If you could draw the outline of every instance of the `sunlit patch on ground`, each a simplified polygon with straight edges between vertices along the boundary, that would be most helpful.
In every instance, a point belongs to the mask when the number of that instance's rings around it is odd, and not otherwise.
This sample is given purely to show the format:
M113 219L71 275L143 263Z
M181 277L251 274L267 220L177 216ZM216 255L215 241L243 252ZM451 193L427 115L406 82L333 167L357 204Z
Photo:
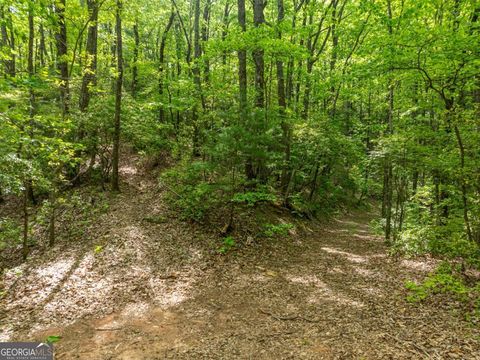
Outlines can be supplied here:
M147 238L144 234L142 229L137 226L133 225L130 225L120 228L115 231L114 236L120 241L125 253L122 255L132 255L138 260L142 260L148 251L147 245L148 243Z
M0 342L6 342L12 339L13 333L14 332L13 325L11 324L2 324L0 327Z
M119 173L124 176L130 176L138 174L136 173L138 172L136 167L129 165L124 165L119 168Z
M367 278L375 279L376 278L380 278L381 276L381 274L375 271L368 269L360 267L354 267L353 269L355 273L356 273Z
M356 307L357 308L361 308L365 306L363 302L352 299L333 290L327 287L325 288L320 288L311 295L308 298L307 302L313 304L321 304L325 301L329 301L339 305Z
M333 267L329 269L328 268L328 273L346 274L344 273L346 273L344 269L340 267L336 266Z
M365 263L369 262L367 257L354 254L329 247L322 247L321 249L326 252L330 254L336 254L341 255L344 257L348 260L355 263Z
M355 233L357 234L352 234L352 237L356 239L368 241L372 239L372 235L371 235L367 233L362 234L360 233Z
M359 227L363 227L363 224L351 220L339 219L338 218L334 221L345 226L346 227L350 228L354 228L355 229Z
M435 262L431 261L430 262L424 261L420 261L404 259L405 260L402 260L400 264L404 267L410 269L419 271L426 272L432 271L435 267Z
M109 304L109 298L111 298L114 284L114 280L111 276L106 274L101 277L94 269L94 256L88 253L79 264L77 268L63 285L61 289L55 295L44 307L42 313L49 314L43 322L43 324L57 324L55 323L67 324L75 320L76 318L94 314L99 310L98 307L101 306L103 311L107 313L113 309L113 304Z
M369 255L369 258L374 259L387 259L388 257L388 255L384 253L378 253L380 254L375 254Z
M177 281L174 281L160 277L154 276L149 279L149 286L151 290L154 304L162 308L166 308L180 304L188 298L189 292L192 288L194 281L193 277L189 276L189 274L185 272L183 277Z
M312 285L318 288L325 289L327 288L327 285L315 275L306 275L304 276L286 276L286 279L294 283L308 285Z
M4 300L6 304L6 310L10 311L14 309L23 310L31 309L44 301L50 296L52 292L64 279L67 274L71 269L74 263L74 258L65 258L32 270L27 274L18 273L15 275L17 283L8 281L14 289L11 292L7 287L7 298ZM6 278L12 277L15 271L6 273ZM20 318L24 315L19 314Z
M26 268L26 263L23 264L9 269L5 269L3 273L2 279L3 285L6 289L8 289L18 280L22 277Z
M384 294L383 293L380 289L376 287L369 286L363 285L365 286L360 286L359 285L358 290L370 296L384 298Z
M315 289L312 294L308 297L307 302L317 304L322 302L326 300L334 302L343 305L358 307L365 306L362 302L351 299L331 289L325 282L320 279L315 275L307 275L303 276L286 276L287 280L296 284L304 285L309 286L313 286Z
M145 314L150 310L151 306L147 302L143 302L139 301L140 302L136 302L128 304L125 307L121 312L121 315L127 317L139 317Z

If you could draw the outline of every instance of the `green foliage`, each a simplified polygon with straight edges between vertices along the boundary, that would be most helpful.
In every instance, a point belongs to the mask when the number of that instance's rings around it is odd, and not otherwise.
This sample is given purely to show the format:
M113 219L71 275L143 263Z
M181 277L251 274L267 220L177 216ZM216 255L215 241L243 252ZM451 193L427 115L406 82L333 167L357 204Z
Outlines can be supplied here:
M160 215L162 214L158 215L148 216L143 219L144 221L155 224L160 224L165 223L169 220L168 219L165 215Z
M158 120L158 113L157 108L154 104L148 103L140 103L133 101L131 97L126 97L122 109L122 113L124 120L122 126L123 130L123 134L130 144L132 144L135 150L144 152L148 155L155 155L164 150L170 150L171 146L170 138L173 130L171 125L167 124L161 124Z
M279 224L266 224L263 226L264 230L263 231L263 235L270 238L278 236L283 237L283 236L287 236L290 230L294 228L294 225L290 223L281 223Z
M16 222L7 218L0 218L0 250L4 250L6 248L10 247L14 247L20 243L21 228Z
M452 259L459 258L463 258L469 265L480 267L480 248L478 244L468 240L465 233L464 224L460 208L451 212L450 218L446 220L444 224L438 224L438 220L431 216L431 209L426 209L424 204L428 202L428 195L423 193L424 189L420 189L415 197L407 204L404 216L404 220L403 229L394 238L392 244L392 251L403 254L416 255L428 253Z
M165 183L169 192L168 199L172 205L180 210L182 218L197 221L201 221L207 215L208 211L216 205L219 200L216 193L218 187L204 180L204 175L208 168L208 164L200 162L195 162L187 165L181 164L163 173L161 177L160 181Z
M67 193L57 199L56 204L57 219L58 223L56 227L57 233L57 237L70 240L75 239L82 239L87 228L95 223L98 216L105 213L109 209L108 200L105 195L99 194L82 193L80 190L75 192ZM34 217L34 223L36 227L44 230L43 233L48 229L51 211L51 203L46 199L38 209Z
M219 253L221 254L225 254L232 250L236 245L235 239L231 236L228 236L224 238L223 237L222 244L218 250Z
M233 196L232 201L238 203L246 203L248 206L253 207L259 203L268 202L275 202L277 199L274 194L262 191L248 191L250 192L237 193Z
M385 223L384 219L380 218L375 218L370 222L369 227L372 232L377 235L383 235L384 233Z
M480 318L480 283L478 282L472 286L465 283L458 270L448 262L442 262L435 271L428 276L419 284L412 281L407 281L405 286L408 291L407 300L413 303L423 301L440 294L445 294L453 297L459 303L463 305L466 309L468 318L475 321Z
M51 336L46 336L48 337L44 340L49 344L52 344L60 341L62 337L58 335L49 335Z

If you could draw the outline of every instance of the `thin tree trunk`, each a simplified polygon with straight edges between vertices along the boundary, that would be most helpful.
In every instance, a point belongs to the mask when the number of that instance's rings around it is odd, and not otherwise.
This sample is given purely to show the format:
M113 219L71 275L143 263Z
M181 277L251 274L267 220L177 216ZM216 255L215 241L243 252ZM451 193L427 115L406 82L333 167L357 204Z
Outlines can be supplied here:
M385 229L385 238L388 243L391 237L392 223L392 210L393 188L392 181L393 183L393 173L392 160L390 154L387 154L385 159L384 172L383 204L382 205L386 222ZM388 100L387 123L387 134L392 135L393 133L393 122L394 100L394 88L393 81L389 78ZM387 0L387 13L390 20L387 26L389 36L393 37L393 28L391 23L392 15L391 0ZM389 68L389 72L392 72L391 68Z
M82 112L86 112L89 104L91 91L90 87L96 85L97 59L97 49L98 27L98 15L99 9L98 4L98 0L87 0L87 6L90 17L90 23L88 28L86 50L86 57L85 66L80 93L79 107ZM79 137L82 138L83 134Z
M331 20L332 21L331 30L332 47L330 63L330 75L332 83L330 90L331 97L331 101L330 116L332 120L335 118L336 112L336 91L335 84L333 80L337 61L338 53L338 46L339 36L337 31L338 19L339 15L337 12L337 7L339 0L333 0Z
M385 161L384 180L384 201L386 225L385 226L385 238L387 242L390 241L391 233L392 208L393 192L393 173L392 160L390 154L387 154ZM394 95L393 84L390 84L389 90L388 103L389 104L388 111L387 119L388 129L388 134L393 134L393 121L394 99Z
M465 171L465 150L463 142L460 131L457 125L455 125L454 128L455 133L459 149L460 157L461 171L460 178L462 196L463 210L463 215L467 233L468 241L472 241L473 239L470 221L468 211L468 197L467 188L464 171Z
M226 38L228 29L229 22L229 18L231 6L229 1L228 0L225 4L223 16L223 24L221 38L223 42ZM225 49L222 54L222 64L225 66L227 62L227 52Z
M165 50L167 37L170 30L173 24L175 16L175 12L172 10L166 27L162 35L159 51L159 90L160 102L161 102L159 110L159 122L163 124L165 121L165 112L163 103L164 85L164 79L165 57Z
M246 49L242 47L242 48L238 50L238 60L239 98L239 109L241 125L248 129L247 118L247 54ZM238 14L238 21L242 31L244 34L246 31L246 17L245 0L237 0ZM254 179L254 170L251 156L248 154L245 165L245 174L248 180Z
M202 36L202 43L204 44L208 41L209 35L210 10L211 4L211 0L207 0L203 10L203 15ZM207 84L209 83L210 73L210 63L208 58L205 58L204 63L204 83Z
M55 35L57 51L57 68L60 74L60 96L62 112L62 116L65 117L69 112L69 80L68 73L67 50L67 31L65 19L65 12L66 0L56 0L55 5L55 11L58 27L58 31Z
M9 76L13 78L16 74L15 63L15 40L13 28L13 24L10 7L5 8L1 6L0 10L0 14L1 24L0 28L1 36L1 41L0 46L9 50L7 58L3 60L4 67L5 71L5 77Z
M56 191L52 190L50 194L50 199L51 211L50 215L48 232L49 236L49 247L53 247L55 243L56 230L55 232L56 212Z
M45 67L45 58L47 54L46 50L45 37L43 25L44 24L40 24L39 30L40 36L39 54L40 56L40 65L42 68Z
M193 78L194 83L196 88L197 94L200 98L202 105L203 109L205 109L205 103L202 92L201 86L200 69L199 60L201 55L200 38L200 0L195 0L194 7L194 23L193 27L194 35L194 63L192 68ZM198 107L199 106L195 105L192 112L193 132L193 156L200 156L200 130L198 120Z
M116 192L120 191L119 184L119 175L118 171L119 167L119 151L120 141L121 119L122 84L123 82L123 66L122 27L121 18L122 4L121 0L116 0L116 40L117 62L117 76L115 90L115 104L114 127L113 147L112 158L112 190Z
M28 209L28 198L29 181L27 180L25 184L25 188L23 196L23 233L22 254L23 260L26 260L28 255L29 250L28 247L29 218Z
M264 109L265 103L265 95L264 62L264 52L262 48L257 48L253 50L253 57L255 65L255 88L256 92L255 101L255 106L259 109ZM255 27L259 27L265 23L264 10L265 5L264 0L254 0L254 23Z
M36 105L35 92L33 87L34 67L34 15L33 10L34 5L31 1L28 5L28 24L29 28L28 35L28 50L27 69L29 77L29 128L27 132L30 137L33 137L34 118L36 111ZM27 180L26 193L27 197L32 204L36 204L36 200L34 196L32 182L31 178ZM27 152L27 157L31 157L30 156Z
M257 110L257 114L255 127L258 134L265 130L265 115L266 117L265 108L265 74L264 51L262 48L255 48L252 52L255 68L255 100L254 105ZM258 28L265 23L264 8L266 4L264 0L254 0L254 4L253 8L254 12L254 26ZM262 159L257 159L258 165L257 172L253 171L254 177L260 176L261 180L265 182L264 175L264 165Z
M284 149L284 161L281 178L281 187L283 195L285 196L291 176L290 165L290 126L286 117L286 104L285 83L283 63L282 59L278 59L276 63L277 71L277 91L279 111L279 115L281 119L282 137ZM282 22L283 22L285 13L283 0L277 0L278 14L277 20L280 27ZM282 39L282 34L279 29L278 38Z
M137 62L138 64L139 46L139 41L140 43L139 37L138 22L138 18L136 18L133 26L134 40L133 60L132 77L132 97L135 97L137 92L138 82L138 67Z

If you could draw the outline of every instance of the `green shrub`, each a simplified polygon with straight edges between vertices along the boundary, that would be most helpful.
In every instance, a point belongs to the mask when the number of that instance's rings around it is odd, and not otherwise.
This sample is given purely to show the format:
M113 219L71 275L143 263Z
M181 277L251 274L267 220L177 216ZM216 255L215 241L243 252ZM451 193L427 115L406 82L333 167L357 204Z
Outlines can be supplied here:
M231 250L235 247L236 243L233 237L232 236L228 236L224 238L223 237L222 244L218 250L219 253L221 254L225 254Z
M169 191L167 199L171 205L179 209L181 214L181 218L196 221L201 221L214 206L220 202L217 194L218 186L205 181L203 175L207 165L201 161L185 165L181 164L163 173L160 180L161 184L165 185Z
M237 193L233 196L232 201L238 203L245 203L249 206L253 207L259 203L266 202L275 202L277 198L275 195L262 189L258 189L258 191L253 191L242 193Z
M169 140L173 131L173 127L167 124L163 124L158 121L158 113L157 108L154 104L144 103L137 103L129 97L125 97L125 106L121 107L124 114L124 119L122 125L122 134L133 146L135 150L140 151L148 155L155 155L164 150L169 150L171 147L171 141Z
M480 283L470 286L465 283L463 279L458 273L457 269L453 268L448 262L442 262L433 273L430 274L422 283L418 284L412 281L407 281L405 286L408 291L407 300L413 303L423 301L438 294L448 294L461 304L467 309L467 317L471 320L480 319Z
M21 229L17 223L12 220L5 218L0 218L0 250L10 247L14 246L20 243Z
M263 235L270 238L276 236L287 236L290 229L294 228L294 225L290 223L282 223L277 225L273 224L268 224L264 225Z

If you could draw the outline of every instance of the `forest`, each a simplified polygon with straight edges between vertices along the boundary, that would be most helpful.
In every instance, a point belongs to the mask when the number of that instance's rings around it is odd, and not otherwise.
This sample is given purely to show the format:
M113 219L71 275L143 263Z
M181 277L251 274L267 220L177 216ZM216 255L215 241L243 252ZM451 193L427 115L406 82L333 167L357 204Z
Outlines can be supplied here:
M257 358L354 359L399 358L476 359L480 349L480 2L471 0L0 0L0 341L44 341L54 344L63 359ZM93 340L99 347L94 353L86 352Z

